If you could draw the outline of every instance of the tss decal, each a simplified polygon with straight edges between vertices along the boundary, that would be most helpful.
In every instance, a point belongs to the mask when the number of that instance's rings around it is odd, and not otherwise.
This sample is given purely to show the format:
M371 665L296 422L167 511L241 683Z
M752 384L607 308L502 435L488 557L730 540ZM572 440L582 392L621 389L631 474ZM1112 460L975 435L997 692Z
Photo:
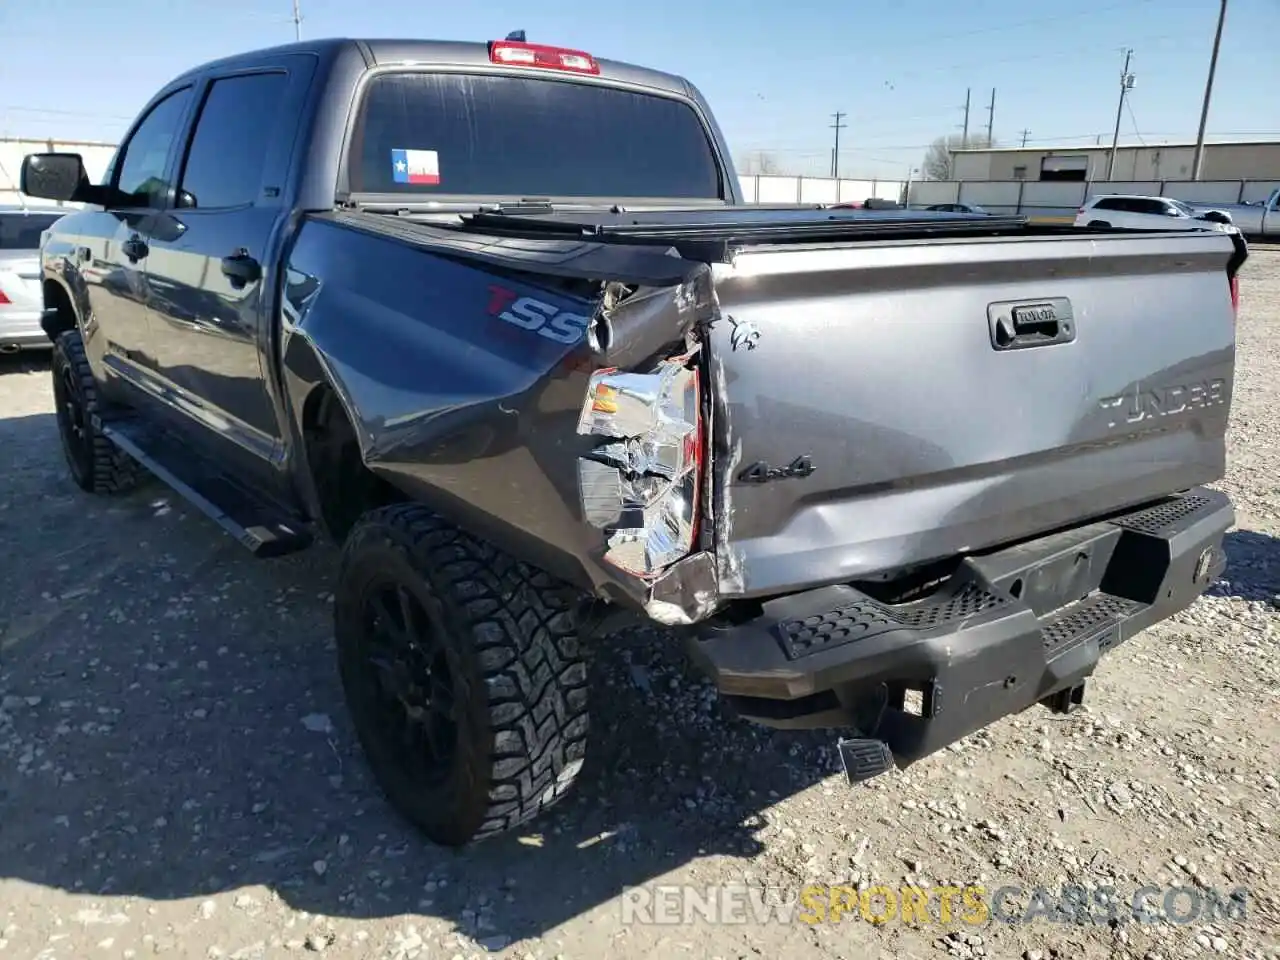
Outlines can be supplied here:
M569 345L577 343L584 337L590 317L560 309L553 305L500 286L491 285L488 313L508 323L558 343Z

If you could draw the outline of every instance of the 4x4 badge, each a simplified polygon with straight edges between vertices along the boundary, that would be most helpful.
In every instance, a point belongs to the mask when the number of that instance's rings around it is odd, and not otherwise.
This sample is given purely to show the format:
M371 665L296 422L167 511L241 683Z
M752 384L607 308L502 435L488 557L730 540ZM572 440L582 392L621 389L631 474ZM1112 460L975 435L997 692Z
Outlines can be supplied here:
M764 483L775 480L789 478L805 478L811 476L816 469L808 455L795 458L787 467L777 468L771 467L767 462L758 461L740 473L738 477L739 481L747 483Z

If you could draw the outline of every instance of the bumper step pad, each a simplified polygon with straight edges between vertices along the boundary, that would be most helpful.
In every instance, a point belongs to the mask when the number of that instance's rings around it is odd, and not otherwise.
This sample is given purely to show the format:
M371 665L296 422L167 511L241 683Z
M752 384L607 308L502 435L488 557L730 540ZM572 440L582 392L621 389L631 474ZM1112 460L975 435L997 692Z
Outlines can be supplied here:
M1085 683L1104 654L1141 631L1192 604L1226 568L1222 537L1236 520L1228 497L1217 491L1201 487L1147 508L964 559L952 577L931 596L899 605L881 602L850 585L831 585L764 602L759 616L747 622L709 621L690 637L690 652L740 716L774 727L854 727L865 740L840 750L850 777L880 764L879 742L898 767L907 765L996 720L1042 702L1053 709L1070 710L1081 703Z

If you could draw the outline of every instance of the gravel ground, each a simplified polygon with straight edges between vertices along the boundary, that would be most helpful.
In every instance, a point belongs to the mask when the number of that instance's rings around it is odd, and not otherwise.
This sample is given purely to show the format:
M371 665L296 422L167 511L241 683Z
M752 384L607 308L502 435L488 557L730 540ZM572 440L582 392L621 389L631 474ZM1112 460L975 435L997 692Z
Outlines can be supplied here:
M1035 707L911 768L851 791L836 773L828 735L773 734L723 716L709 686L688 672L666 635L629 635L597 663L594 738L580 789L533 830L458 853L429 847L391 814L366 772L342 707L331 647L329 598L336 555L326 547L278 561L256 561L155 483L123 500L90 499L67 479L55 431L47 366L8 360L0 370L0 448L8 453L0 501L0 799L0 958L275 957L319 952L340 958L468 958L492 952L514 957L774 957L795 951L818 957L1081 957L1280 956L1280 786L1276 781L1280 742L1280 414L1280 251L1258 249L1246 270L1228 489L1239 509L1226 580L1184 615L1137 637L1103 662L1085 710L1063 719ZM1020 908L1036 886L1060 896L1066 884L1113 886L1122 905L1143 885L1246 892L1244 915L1139 923L938 923L798 922L626 924L618 895L628 886L742 884L794 898L803 884L1021 884Z

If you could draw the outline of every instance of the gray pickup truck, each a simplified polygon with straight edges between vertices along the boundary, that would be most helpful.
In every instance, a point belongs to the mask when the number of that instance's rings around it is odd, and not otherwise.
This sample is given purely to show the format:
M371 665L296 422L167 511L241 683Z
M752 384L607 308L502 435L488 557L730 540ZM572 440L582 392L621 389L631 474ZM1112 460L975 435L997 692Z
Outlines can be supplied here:
M148 472L173 486L262 558L304 548L319 532L343 544L334 605L338 666L355 728L379 782L395 806L436 842L458 845L523 823L568 791L585 758L588 716L587 652L632 617L669 626L739 715L775 727L841 729L836 747L852 782L912 763L999 718L1038 704L1071 710L1104 652L1190 603L1221 573L1232 505L1205 484L1222 477L1233 379L1236 275L1248 252L1237 233L1104 231L1042 226L1003 216L744 206L722 133L687 80L513 37L489 43L335 40L286 46L208 63L170 82L142 110L100 185L88 183L79 156L41 153L24 160L21 188L29 195L88 204L54 225L42 247L43 327L52 342L57 421L72 477L87 492L124 492Z

